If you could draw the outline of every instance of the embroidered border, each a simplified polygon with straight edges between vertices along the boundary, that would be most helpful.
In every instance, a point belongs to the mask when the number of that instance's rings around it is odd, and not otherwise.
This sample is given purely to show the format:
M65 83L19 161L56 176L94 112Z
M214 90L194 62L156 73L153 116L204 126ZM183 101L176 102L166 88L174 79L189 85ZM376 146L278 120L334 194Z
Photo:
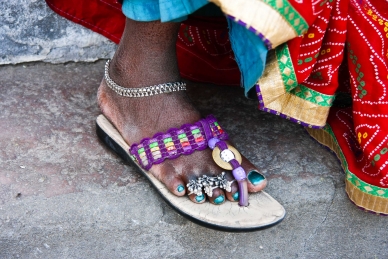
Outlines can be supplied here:
M367 210L383 214L388 214L388 188L383 188L369 184L361 180L355 175L349 171L348 164L342 151L334 134L334 133L329 125L327 125L322 129L318 130L310 129L305 130L316 140L323 145L326 146L334 152L337 156L346 175L346 191L349 197L356 205L361 207Z
M361 180L349 171L347 173L347 180L353 184L356 188L363 192L365 192L369 194L374 196L386 198L388 199L388 189L381 188L367 183Z
M289 53L287 47L285 51L289 55L280 55L279 61L276 55L276 51L270 52L268 54L266 68L256 85L259 102L259 109L280 115L286 118L290 118L300 124L313 128L320 128L325 126L327 117L330 109L329 105L319 105L320 101L327 102L327 98L322 97L322 94L314 95L315 93L308 92L308 96L311 94L310 98L306 98L305 94L301 97L292 92L291 86L289 91L287 91L285 84L284 72L281 71L280 63L283 63L283 71L286 67L290 69L290 75L294 73L293 66L291 66ZM290 82L289 86L293 85L296 89L299 85L296 80L296 77L290 77L295 78L295 82Z
M285 20L289 23L291 27L295 30L296 34L300 35L306 32L308 28L308 24L305 20L293 6L286 0L263 0L263 1L281 14Z
M332 104L335 98L335 95L326 95L313 90L303 85L299 84L296 88L291 90L290 93L295 95L310 102L323 106L331 107Z
M303 85L298 84L296 74L291 59L290 53L287 44L283 44L275 50L276 56L283 81L284 86L286 91L303 99L310 102L317 104L321 106L325 106L330 107L335 99L335 95L328 95L320 93Z
M297 119L291 117L285 114L278 111L274 110L264 107L264 103L259 85L256 85L256 89L259 102L259 109L265 112L267 112L281 117L303 126L304 127L306 127L316 129L320 129L324 127L325 126L318 126L306 123Z
M289 50L287 44L282 44L284 45L279 46L275 51L279 67L286 91L289 92L294 88L298 86L297 78L296 75L291 59Z
M347 180L357 187L360 191L365 192L374 196L382 197L384 198L388 198L388 188L383 188L369 184L359 179L359 178L349 171L348 165L345 157L343 153L340 148L333 131L330 126L331 125L327 125L322 129L324 130L330 135L333 140L334 143L338 148L340 155L339 159L340 159L347 176Z
M300 15L286 0L235 0L209 0L220 7L222 11L226 14L229 19L232 19L241 25L252 31L261 38L263 39L268 48L272 46L274 48L287 41L303 33L304 31L300 29L302 25L308 29L308 24L306 24L305 19L301 20ZM280 9L277 5L276 2L280 2Z

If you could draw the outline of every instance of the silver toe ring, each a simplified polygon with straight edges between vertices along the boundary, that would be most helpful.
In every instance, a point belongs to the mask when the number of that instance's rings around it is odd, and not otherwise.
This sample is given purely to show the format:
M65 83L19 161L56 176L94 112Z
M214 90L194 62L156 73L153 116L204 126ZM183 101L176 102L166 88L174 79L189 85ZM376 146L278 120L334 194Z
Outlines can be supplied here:
M227 192L231 192L231 184L236 180L230 181L228 181L225 176L225 172L223 172L219 175L214 177L210 177L206 175L200 177L196 180L190 180L188 184L187 183L188 190L191 192L187 195L196 194L197 196L201 196L203 195L202 190L203 187L204 189L205 194L206 193L208 197L212 197L213 191L213 189L219 188L223 189Z

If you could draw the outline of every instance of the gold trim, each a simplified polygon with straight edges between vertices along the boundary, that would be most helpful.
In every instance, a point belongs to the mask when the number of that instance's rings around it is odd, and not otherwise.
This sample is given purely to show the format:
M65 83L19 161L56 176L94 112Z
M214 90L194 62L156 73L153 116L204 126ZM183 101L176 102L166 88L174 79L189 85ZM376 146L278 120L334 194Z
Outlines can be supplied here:
M252 27L258 32L264 35L271 43L273 48L289 40L298 36L298 35L289 23L275 10L269 5L259 0L208 0L219 6L223 12L236 18L236 19L245 22L247 28Z
M378 213L384 214L388 214L388 200L387 198L375 196L364 192L359 189L350 182L346 176L345 183L345 190L348 195L349 199L358 206L366 210ZM326 146L336 153L337 157L341 160L341 165L345 172L347 177L349 175L347 166L342 159L346 159L343 157L341 157L342 152L339 146L332 135L323 129L306 129L309 134L320 143Z
M305 128L306 130L309 134L312 137L321 144L326 146L336 153L337 155L338 157L341 151L339 148L339 147L334 141L333 137L327 132L323 129L315 129Z
M370 211L372 211L376 213L388 214L388 199L381 197L374 196L370 194L363 192L356 187L349 181L346 179L345 181L346 185L345 189L350 199L358 206Z
M264 107L278 112L308 124L316 126L323 126L326 124L326 120L328 116L330 107L321 106L317 104L307 101L293 94L287 93L279 68L275 52L269 52L266 67L264 72L258 83L260 87Z

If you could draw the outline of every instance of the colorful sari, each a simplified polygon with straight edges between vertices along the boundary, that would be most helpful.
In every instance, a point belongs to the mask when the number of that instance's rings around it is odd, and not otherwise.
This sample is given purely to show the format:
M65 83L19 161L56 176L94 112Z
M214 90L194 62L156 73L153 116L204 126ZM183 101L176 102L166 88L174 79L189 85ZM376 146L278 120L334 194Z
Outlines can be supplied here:
M257 95L260 110L275 114L304 126L312 137L335 152L340 160L346 175L346 191L350 199L359 207L381 214L388 214L388 99L387 95L388 73L387 65L388 53L388 2L379 0L209 0L220 8L227 18L196 17L192 16L182 24L177 43L178 61L182 76L191 80L226 85L243 85L248 96ZM63 16L102 34L118 44L124 27L125 18L121 11L121 4L111 0L76 1L46 0L50 7ZM187 16L203 5L203 1L198 1L199 4L188 11ZM173 20L177 17L171 17L166 20Z

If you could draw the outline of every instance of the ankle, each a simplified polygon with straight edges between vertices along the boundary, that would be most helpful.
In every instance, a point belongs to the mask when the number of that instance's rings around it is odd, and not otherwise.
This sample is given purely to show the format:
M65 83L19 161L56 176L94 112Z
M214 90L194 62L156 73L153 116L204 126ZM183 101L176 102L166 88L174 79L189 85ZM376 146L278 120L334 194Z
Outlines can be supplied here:
M169 58L154 58L152 63L150 60L136 58L129 58L123 57L118 54L114 56L110 63L109 74L112 80L122 87L131 88L139 88L170 82L174 82L181 81L181 79L175 55Z
M169 93L178 91L182 91L186 90L186 84L183 82L169 82L161 84L150 86L138 88L133 88L123 87L114 82L111 78L108 71L110 66L110 61L108 60L105 65L104 74L104 79L107 86L116 93L121 96L130 97L144 97L151 96L159 94Z

